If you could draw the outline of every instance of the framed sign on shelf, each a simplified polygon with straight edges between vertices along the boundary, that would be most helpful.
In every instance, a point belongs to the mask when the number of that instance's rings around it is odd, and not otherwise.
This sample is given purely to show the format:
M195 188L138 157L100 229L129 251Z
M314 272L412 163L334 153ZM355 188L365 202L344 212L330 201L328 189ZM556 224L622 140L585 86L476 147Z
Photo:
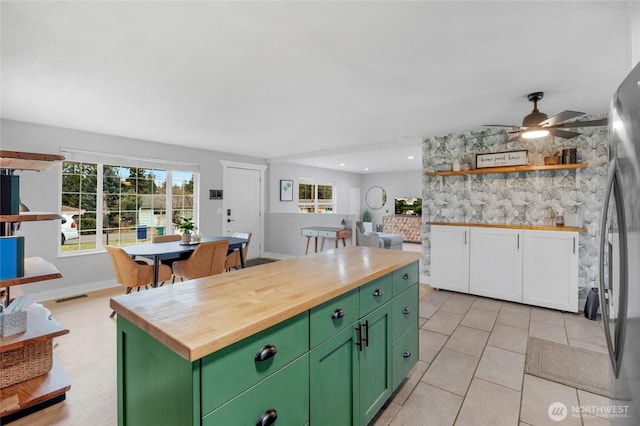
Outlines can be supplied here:
M280 201L292 201L293 199L293 180L280 180Z
M483 168L496 167L511 166L528 165L528 150L521 150L519 151L513 151L492 153L480 154L476 154L476 168Z

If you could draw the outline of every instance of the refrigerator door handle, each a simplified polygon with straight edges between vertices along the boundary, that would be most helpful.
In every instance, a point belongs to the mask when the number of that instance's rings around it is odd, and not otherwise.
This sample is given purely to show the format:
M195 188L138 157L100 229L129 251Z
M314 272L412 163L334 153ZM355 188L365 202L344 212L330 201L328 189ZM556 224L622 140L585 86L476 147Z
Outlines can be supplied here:
M623 200L621 192L621 183L616 159L611 159L609 167L608 179L605 189L604 204L601 217L600 235L599 280L603 325L610 357L615 376L618 378L622 361L626 323L627 297L627 272L628 262L626 238L627 234ZM619 288L614 289L618 296L618 302L614 335L611 335L609 301L614 295L609 294L610 287L605 284L605 272L604 261L605 245L608 239L607 234L608 213L612 193L615 205L618 230L619 278ZM612 262L609 261L609 282L613 277Z

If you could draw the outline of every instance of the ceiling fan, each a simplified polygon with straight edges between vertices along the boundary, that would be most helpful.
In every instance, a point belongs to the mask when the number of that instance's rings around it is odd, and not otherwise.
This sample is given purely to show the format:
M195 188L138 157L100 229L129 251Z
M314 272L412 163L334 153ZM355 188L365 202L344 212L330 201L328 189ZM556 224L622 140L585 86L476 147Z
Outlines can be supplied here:
M580 133L573 131L563 130L563 128L573 128L599 126L607 125L607 118L603 119L590 121L579 121L566 123L565 121L586 114L581 112L566 110L550 118L545 113L541 112L537 109L537 102L543 98L545 92L534 92L527 95L528 100L534 104L533 110L529 115L525 116L521 126L515 125L505 125L493 124L484 126L497 127L508 127L514 129L505 133L517 133L508 142L516 140L520 138L531 139L539 138L550 135L568 139L578 136Z

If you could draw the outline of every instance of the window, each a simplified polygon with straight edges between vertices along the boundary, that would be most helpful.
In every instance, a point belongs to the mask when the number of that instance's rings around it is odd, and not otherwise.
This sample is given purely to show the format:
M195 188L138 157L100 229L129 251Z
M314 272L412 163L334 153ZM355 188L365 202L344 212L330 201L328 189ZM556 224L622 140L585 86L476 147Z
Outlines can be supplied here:
M100 250L105 245L119 246L151 241L153 236L174 232L173 225L179 217L192 217L197 219L195 188L198 176L197 171L169 170L157 167L135 167L122 164L133 163L122 158L119 165L111 157L105 162L64 161L62 165L61 194L61 211L65 219L62 228L61 249L62 253Z
M311 183L300 183L298 190L299 207L298 211L301 213L334 213L335 209L334 194L334 186L329 184Z

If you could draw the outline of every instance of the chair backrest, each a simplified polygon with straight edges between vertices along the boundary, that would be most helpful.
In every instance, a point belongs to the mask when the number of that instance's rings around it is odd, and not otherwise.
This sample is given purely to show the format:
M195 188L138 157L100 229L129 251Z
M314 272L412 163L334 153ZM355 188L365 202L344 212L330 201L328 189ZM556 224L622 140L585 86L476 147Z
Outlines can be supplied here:
M193 279L218 274L224 271L226 257L228 250L228 240L222 240L220 241L200 243L188 259L174 263L174 268L180 263L179 271L175 270L176 274L191 279Z
M234 250L234 251L228 254L225 264L225 269L227 269L241 266L241 263L238 251ZM232 237L243 238L249 240L243 248L243 257L246 262L247 258L247 255L252 233L241 232L237 232L232 235Z
M152 239L152 243L170 242L173 241L181 241L182 237L180 235L176 234L171 234L173 235L154 236Z
M117 282L128 287L135 287L153 283L153 267L150 265L141 265L137 263L121 248L110 246L104 246L110 256L115 273Z

